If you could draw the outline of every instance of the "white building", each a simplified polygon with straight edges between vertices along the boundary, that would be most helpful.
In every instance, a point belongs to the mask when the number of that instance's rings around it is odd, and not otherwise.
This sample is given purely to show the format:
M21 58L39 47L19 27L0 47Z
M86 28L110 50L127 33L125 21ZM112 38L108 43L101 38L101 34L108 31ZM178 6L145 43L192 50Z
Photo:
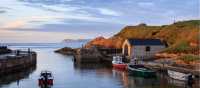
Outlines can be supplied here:
M166 47L164 43L159 39L129 39L125 40L122 46L122 51L123 55L127 56L129 58L147 59L153 58L155 54L161 51Z

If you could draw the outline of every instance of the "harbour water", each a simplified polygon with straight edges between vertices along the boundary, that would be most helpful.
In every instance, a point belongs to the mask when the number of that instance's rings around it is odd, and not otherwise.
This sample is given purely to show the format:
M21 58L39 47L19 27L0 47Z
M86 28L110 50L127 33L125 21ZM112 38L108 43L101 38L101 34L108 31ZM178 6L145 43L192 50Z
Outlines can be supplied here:
M74 64L73 61L73 57L71 56L62 55L57 53L52 52L59 47L52 47L40 48L35 47L31 49L37 52L37 65L35 68L31 68L24 71L11 74L1 77L0 78L0 88L40 88L38 85L38 79L41 71L43 70L47 70L52 71L54 78L54 84L52 88L187 88L185 83L181 81L174 80L166 76L167 75L158 74L156 78L151 78L147 79L138 77L134 77L130 75L125 71L116 70L109 66L93 64ZM25 49L25 47L14 47L16 50L16 48Z

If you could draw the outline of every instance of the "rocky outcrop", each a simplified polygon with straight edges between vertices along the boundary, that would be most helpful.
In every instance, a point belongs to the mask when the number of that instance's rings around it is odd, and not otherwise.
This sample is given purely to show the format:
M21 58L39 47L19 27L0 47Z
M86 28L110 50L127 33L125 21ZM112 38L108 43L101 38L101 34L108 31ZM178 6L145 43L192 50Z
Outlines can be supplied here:
M86 47L90 47L94 45L106 47L111 48L121 48L123 41L128 38L150 39L155 38L160 39L166 42L166 45L170 46L165 50L162 52L173 53L179 53L196 54L200 54L199 49L200 42L199 41L199 30L200 20L190 20L188 21L183 21L174 23L169 25L157 26L149 26L145 24L141 24L134 26L127 26L123 28L120 32L116 34L112 37L107 39L103 37L98 37L92 40L86 44Z
M6 46L0 46L0 54L2 54L11 53L12 51L12 50L7 48Z
M189 60L192 58L178 59L186 55L193 55L197 56L200 55L200 53L199 30L200 20L190 20L188 21L183 21L174 23L169 25L157 26L150 26L145 24L141 24L134 26L128 26L124 27L121 31L110 38L107 39L103 37L98 37L92 40L85 45L86 48L89 48L93 46L99 46L109 48L121 48L122 45L125 39L129 38L146 39L151 39L153 38L160 39L165 42L168 47L164 50L160 52L155 55L157 59L157 60L162 59L171 59L176 65L177 66L189 67L194 68L198 67L200 63L200 61L199 59L187 62L187 60Z
M59 49L54 52L59 53L67 55L74 55L76 53L76 49L73 49L69 47L66 47Z
M105 39L107 38L102 37L98 37L88 42L85 46L87 48L91 48L93 45L97 46L101 46L107 48L119 48L117 49L121 48L123 41L123 39L119 37L118 38L116 37Z

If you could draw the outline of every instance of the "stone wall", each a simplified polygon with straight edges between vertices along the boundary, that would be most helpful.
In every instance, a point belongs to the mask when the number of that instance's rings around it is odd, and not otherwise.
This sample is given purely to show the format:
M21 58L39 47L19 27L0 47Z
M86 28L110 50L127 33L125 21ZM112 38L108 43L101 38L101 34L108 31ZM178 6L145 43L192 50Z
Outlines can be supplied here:
M149 46L150 47L150 51L146 51L146 47L148 46L146 46L140 45L142 46L133 46L132 50L131 57L135 57L141 59L147 59L154 58L155 54L165 49L165 46L160 45L156 46Z
M37 59L37 54L34 52L22 52L24 53L20 53L19 55L6 55L0 58L0 72L1 76L3 74L11 73L12 72L16 72L30 67L35 66L36 66L37 61L36 57Z

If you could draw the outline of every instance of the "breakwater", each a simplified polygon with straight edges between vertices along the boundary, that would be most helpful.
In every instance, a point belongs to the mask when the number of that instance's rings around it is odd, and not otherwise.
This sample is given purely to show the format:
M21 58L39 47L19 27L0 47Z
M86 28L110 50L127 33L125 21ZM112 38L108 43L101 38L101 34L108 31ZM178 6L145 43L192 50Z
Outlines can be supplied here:
M72 49L74 48L66 47L62 48L55 51L53 52L60 53L66 55L74 56L74 62L79 63L94 63L107 62L111 62L112 60L113 55L115 55L121 53L122 50L120 49L110 48L106 48L94 46L95 47L87 48L78 48Z
M0 75L11 73L18 72L24 69L29 68L35 66L36 66L37 61L36 57L37 59L37 55L36 52L28 51L13 51L12 53L4 54L5 55L0 55Z
M111 64L112 60L112 57L115 55L121 55L120 52L121 54L121 49L105 48L93 47L91 48L82 48L74 50L77 51L73 54L74 58L74 61L80 63L93 63L106 62L110 62Z

